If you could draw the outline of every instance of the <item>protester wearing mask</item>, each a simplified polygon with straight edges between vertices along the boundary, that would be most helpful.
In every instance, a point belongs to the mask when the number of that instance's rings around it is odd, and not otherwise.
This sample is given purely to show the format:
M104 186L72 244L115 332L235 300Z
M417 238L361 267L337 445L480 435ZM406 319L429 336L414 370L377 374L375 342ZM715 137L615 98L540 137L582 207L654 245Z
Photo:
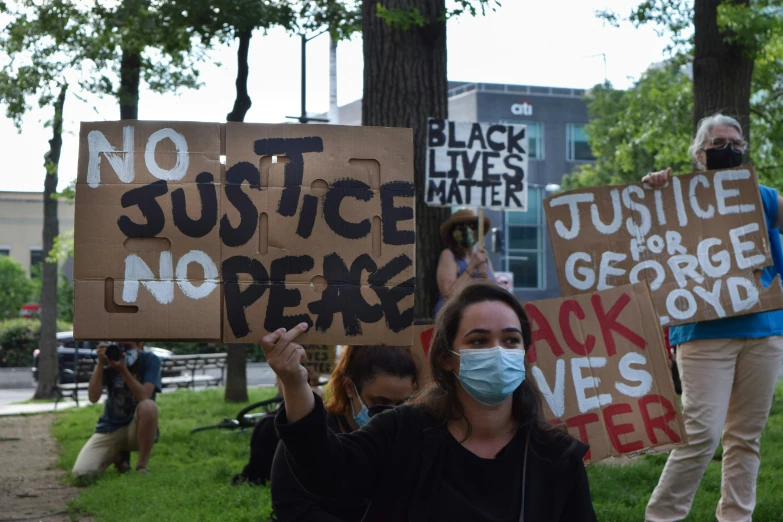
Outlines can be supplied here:
M447 298L458 291L459 287L473 278L484 278L495 279L494 273L486 251L481 244L474 251L478 238L478 217L470 210L464 209L456 212L440 226L441 235L448 246L440 255L437 268L437 282L440 294L432 315L436 316ZM489 230L491 223L489 219L484 218L484 232Z
M688 443L672 451L647 507L646 521L679 521L687 516L702 477L722 437L723 448L721 497L716 512L718 521L750 521L756 502L756 484L760 461L760 438L769 414L775 386L783 359L783 309L706 322L670 327L670 342L676 349L682 387L682 401ZM734 119L718 113L701 121L690 151L700 167L710 170L733 168L741 165L745 148L741 125ZM774 189L760 186L761 200L766 218L774 266L766 268L762 277L762 284L769 285L777 274L783 275L783 253L780 246L779 231L783 223L783 200ZM671 169L646 175L642 180L657 188L665 185L671 174Z
M328 427L333 433L351 433L359 429L378 413L398 406L406 401L412 395L417 377L416 363L408 347L379 346L347 346L333 372L324 392L326 399L325 407ZM369 504L369 499L361 496L339 499L310 495L295 479L286 459L284 446L279 444L272 466L271 483L272 503L276 519L283 522L358 522L362 520Z
M130 469L130 452L138 451L137 471L148 471L148 461L152 447L158 436L158 410L155 401L156 393L161 392L161 362L154 353L143 351L143 342L114 345L100 344L96 350L98 361L88 386L88 397L91 403L96 403L101 397L105 386L108 395L103 412L92 435L79 453L72 472L75 479L99 475L113 463L121 474Z
M365 520L376 522L451 522L458 519L474 522L570 522L595 521L583 459L588 447L545 421L540 410L541 398L535 384L526 379L525 349L531 345L531 328L522 306L505 288L486 282L469 283L445 304L437 319L429 357L433 383L411 404L377 415L359 430L349 434L336 435L328 430L323 403L307 386L305 369L299 364L305 354L295 338L308 328L304 323L289 331L281 329L263 338L261 343L269 364L284 383L285 403L275 420L285 451L284 455L298 481L310 491L336 498L366 497L371 499Z

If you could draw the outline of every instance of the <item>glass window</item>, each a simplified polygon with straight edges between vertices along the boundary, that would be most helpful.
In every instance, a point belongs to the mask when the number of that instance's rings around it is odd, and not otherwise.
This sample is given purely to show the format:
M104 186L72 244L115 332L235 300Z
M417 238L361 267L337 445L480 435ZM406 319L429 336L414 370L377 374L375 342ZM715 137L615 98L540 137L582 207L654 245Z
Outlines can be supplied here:
M543 123L518 120L502 120L498 123L519 124L523 124L527 126L528 146L528 155L529 159L544 159L544 136Z
M505 211L506 252L505 263L506 271L514 272L514 286L518 289L543 289L545 280L544 267L544 247L545 243L542 204L543 190L539 188L529 187L528 202L528 210L524 212L518 211Z
M590 149L587 136L584 130L584 125L580 124L567 124L567 161L591 161L595 159Z
M10 249L6 248L0 248L0 256L9 256L10 254Z
M43 261L43 253L41 249L30 249L30 269L32 277L39 277L42 269Z

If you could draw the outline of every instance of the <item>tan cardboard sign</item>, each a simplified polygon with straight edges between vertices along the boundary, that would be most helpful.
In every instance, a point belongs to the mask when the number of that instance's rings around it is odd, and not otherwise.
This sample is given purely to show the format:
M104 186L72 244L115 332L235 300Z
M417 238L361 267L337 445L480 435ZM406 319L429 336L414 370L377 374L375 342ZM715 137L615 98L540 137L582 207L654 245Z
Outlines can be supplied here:
M411 352L416 363L418 375L417 376L417 385L418 389L422 389L426 387L430 384L432 379L429 361L428 357L431 344L434 334L434 323L430 320L416 320L414 327L414 341L411 347Z
M565 424L571 434L591 446L584 461L597 462L609 456L628 455L650 450L665 450L686 440L684 425L672 380L669 362L661 330L656 321L651 294L645 282L572 297L545 300L528 303L524 306L531 324L533 343L527 353L533 379L544 397L545 416L552 424Z
M325 126L122 121L82 123L76 195L75 257L75 337L83 339L190 339L241 342L256 341L270 331L306 322L312 326L299 340L304 344L410 344L412 340L415 244L412 135L409 129Z
M779 277L773 281L762 277L762 269L773 264L770 254L767 228L755 170L743 167L738 169L699 173L673 177L665 187L658 189L642 184L581 189L554 196L544 201L548 226L563 295L574 295L647 280L652 290L656 310L662 325L677 325L783 308L783 292Z
M303 364L306 368L313 368L318 374L325 375L331 374L334 368L336 361L336 346L332 345L302 345L305 350L306 360Z

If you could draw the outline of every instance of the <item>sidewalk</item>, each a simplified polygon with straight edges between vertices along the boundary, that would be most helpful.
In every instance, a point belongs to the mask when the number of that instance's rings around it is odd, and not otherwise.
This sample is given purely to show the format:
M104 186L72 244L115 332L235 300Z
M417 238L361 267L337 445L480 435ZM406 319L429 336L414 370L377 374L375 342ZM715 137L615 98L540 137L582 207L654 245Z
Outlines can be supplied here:
M55 411L55 402L23 404L0 404L0 417L20 415L28 415L60 411L76 407L76 402L72 400L60 400ZM85 407L91 404L88 399L86 392L83 397L80 393L79 400L79 407ZM104 394L99 401L99 404L105 403L106 395Z

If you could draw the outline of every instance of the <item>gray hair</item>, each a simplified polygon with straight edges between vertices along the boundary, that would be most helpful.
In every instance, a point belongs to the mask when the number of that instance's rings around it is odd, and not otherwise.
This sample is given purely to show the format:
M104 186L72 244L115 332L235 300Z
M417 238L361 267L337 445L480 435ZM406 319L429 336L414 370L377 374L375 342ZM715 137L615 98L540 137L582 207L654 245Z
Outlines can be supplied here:
M735 119L720 113L717 113L711 116L703 118L698 125L696 134L692 144L689 149L690 156L701 165L696 156L696 154L703 146L709 142L713 128L717 126L726 126L735 128L738 132L740 137L744 142L744 135L740 123Z

